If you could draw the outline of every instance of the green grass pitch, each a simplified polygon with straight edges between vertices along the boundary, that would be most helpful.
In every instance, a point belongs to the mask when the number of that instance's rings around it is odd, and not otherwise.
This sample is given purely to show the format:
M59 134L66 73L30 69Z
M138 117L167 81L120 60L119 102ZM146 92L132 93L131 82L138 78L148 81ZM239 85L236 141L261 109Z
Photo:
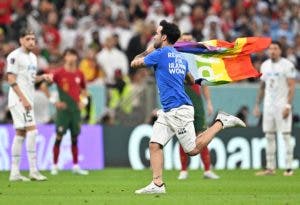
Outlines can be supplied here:
M300 176L297 169L294 176L290 177L284 177L281 170L277 171L276 176L260 177L254 176L255 170L231 170L216 171L222 178L218 180L206 180L202 179L202 171L191 171L188 179L184 181L177 181L178 171L165 171L164 177L167 187L167 194L161 195L135 195L133 191L146 185L150 182L151 176L150 170L139 171L123 168L108 168L100 171L91 171L90 176L80 176L74 175L69 171L60 172L58 176L52 176L47 172L42 172L50 178L45 182L14 182L12 183L8 181L8 172L4 172L0 173L0 205L83 205L100 205L105 204L132 205L136 204L140 205L151 204L174 205L201 204L205 205L214 204L242 205L267 204L274 205L278 204L283 205L300 204ZM26 175L28 172L22 172Z

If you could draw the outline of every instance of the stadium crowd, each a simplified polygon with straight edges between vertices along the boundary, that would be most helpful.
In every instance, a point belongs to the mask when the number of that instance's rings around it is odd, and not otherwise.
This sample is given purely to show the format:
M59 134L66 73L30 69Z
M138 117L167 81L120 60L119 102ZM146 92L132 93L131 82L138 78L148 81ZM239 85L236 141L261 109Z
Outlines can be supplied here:
M105 86L108 91L108 110L102 117L101 122L111 124L121 122L131 124L144 122L147 117L140 113L150 113L156 105L156 101L153 97L155 90L152 75L147 69L132 70L128 64L136 55L144 51L151 40L157 24L163 19L175 22L183 33L191 33L197 41L203 41L211 39L220 39L231 41L238 37L247 36L268 36L282 43L284 56L294 63L295 67L300 71L300 4L299 0L205 0L68 0L64 1L52 0L0 0L0 122L7 122L7 94L3 86L6 60L6 56L18 46L18 31L24 27L31 27L36 33L38 45L35 51L38 57L38 69L44 72L62 66L61 55L66 48L74 48L79 52L80 58L79 67L89 85L93 84ZM267 57L265 51L252 56L255 67L259 69L261 64Z

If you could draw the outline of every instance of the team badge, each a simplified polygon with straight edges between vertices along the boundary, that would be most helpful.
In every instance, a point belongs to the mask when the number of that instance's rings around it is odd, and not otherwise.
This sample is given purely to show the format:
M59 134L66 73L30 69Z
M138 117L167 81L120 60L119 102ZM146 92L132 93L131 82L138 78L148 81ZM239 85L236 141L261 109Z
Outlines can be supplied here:
M79 84L80 84L80 80L81 81L79 77L76 77L75 80L76 83Z

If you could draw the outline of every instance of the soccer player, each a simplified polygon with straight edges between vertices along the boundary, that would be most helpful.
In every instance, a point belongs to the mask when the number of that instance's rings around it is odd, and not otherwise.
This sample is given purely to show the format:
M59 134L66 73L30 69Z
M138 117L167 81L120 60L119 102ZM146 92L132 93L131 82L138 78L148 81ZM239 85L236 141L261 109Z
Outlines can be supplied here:
M195 84L191 86L185 84L185 91L190 98L194 107L194 124L195 130L197 135L201 133L202 131L206 129L205 118L205 113L203 105L203 101L200 94L202 90L207 106L207 112L210 116L213 112L213 106L211 102L210 94L208 86L202 85L200 90L199 84ZM206 145L199 154L204 165L204 172L203 177L207 179L219 179L219 176L214 173L211 169L211 164L209 148ZM179 146L180 159L181 165L181 170L178 177L179 180L183 180L188 178L188 172L187 168L188 164L188 156L183 150L182 146ZM183 33L180 38L180 41L188 42L193 41L193 36L189 33Z
M177 25L163 20L157 28L154 38L154 45L148 47L146 51L136 57L131 63L132 68L149 67L154 67L155 75L161 102L163 109L158 111L158 118L153 127L153 135L150 140L149 146L150 154L150 162L153 174L151 183L145 187L135 191L136 194L148 194L165 193L166 191L162 176L163 168L163 148L175 133L185 152L192 156L198 154L212 139L214 135L224 128L238 126L246 126L241 120L231 115L224 113L219 113L214 124L196 138L195 129L193 124L194 116L194 109L191 101L184 90L184 83L185 79L191 85L196 82L189 71L187 62L181 53L177 52L173 46L180 36L180 32Z
M72 144L71 150L73 159L73 173L81 175L88 175L88 171L81 169L78 163L78 149L77 140L80 133L81 126L80 121L81 121L80 114L80 108L84 107L84 106L80 98L81 95L87 96L86 86L83 74L81 72L78 68L78 54L76 50L72 49L66 49L63 55L64 63L63 67L54 72L53 80L57 85L59 96L59 101L55 103L57 108L56 129L56 138L53 150L53 161L54 163L52 167L51 174L56 176L58 173L58 161L60 149L60 145L63 137L67 130L70 129Z
M36 126L35 118L33 110L34 83L44 80L51 82L53 76L50 74L45 74L40 76L36 76L37 68L37 56L31 52L34 49L36 41L35 35L33 31L28 29L21 30L19 39L20 47L10 53L7 58L7 80L10 86L9 90L8 105L13 119L13 123L16 130L16 134L13 140L11 152L12 154L12 159L11 170L9 178L10 181L23 181L36 180L40 181L47 180L47 177L43 176L38 170L36 163L36 137L38 132ZM22 146L26 136L26 147L29 166L29 178L25 177L20 174L19 165L22 150Z
M282 57L282 48L280 43L275 41L271 43L268 51L269 53L269 57L261 66L261 82L257 97L255 106L253 111L256 116L260 116L260 111L259 106L264 98L263 113L263 131L267 140L266 153L266 169L255 174L259 176L264 175L275 175L276 159L275 155L276 149L276 139L275 141L276 132L280 132L284 139L286 150L286 169L283 176L289 176L293 175L292 165L293 155L293 147L291 143L292 113L292 103L295 87L295 80L296 72L293 64L287 59Z

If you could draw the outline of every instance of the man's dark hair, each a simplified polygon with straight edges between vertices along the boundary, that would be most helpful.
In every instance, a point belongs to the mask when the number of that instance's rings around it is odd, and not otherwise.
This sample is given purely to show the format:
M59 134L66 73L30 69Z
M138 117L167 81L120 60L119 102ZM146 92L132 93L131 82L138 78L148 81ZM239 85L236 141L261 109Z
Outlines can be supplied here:
M20 30L19 37L21 38L26 36L27 35L35 35L34 31L32 29L28 28L23 28Z
M191 35L193 34L189 32L185 32L181 34L181 36L186 35Z
M65 49L63 53L63 57L65 57L67 53L69 53L77 56L77 58L79 58L79 54L78 53L75 49L71 48L66 48L68 49Z
M279 45L277 46L282 50L283 49L282 44L278 41L272 41L271 44Z
M165 20L162 20L159 25L162 26L161 34L167 36L167 39L169 43L173 44L179 39L181 34L179 29L177 25L173 23L170 23Z

